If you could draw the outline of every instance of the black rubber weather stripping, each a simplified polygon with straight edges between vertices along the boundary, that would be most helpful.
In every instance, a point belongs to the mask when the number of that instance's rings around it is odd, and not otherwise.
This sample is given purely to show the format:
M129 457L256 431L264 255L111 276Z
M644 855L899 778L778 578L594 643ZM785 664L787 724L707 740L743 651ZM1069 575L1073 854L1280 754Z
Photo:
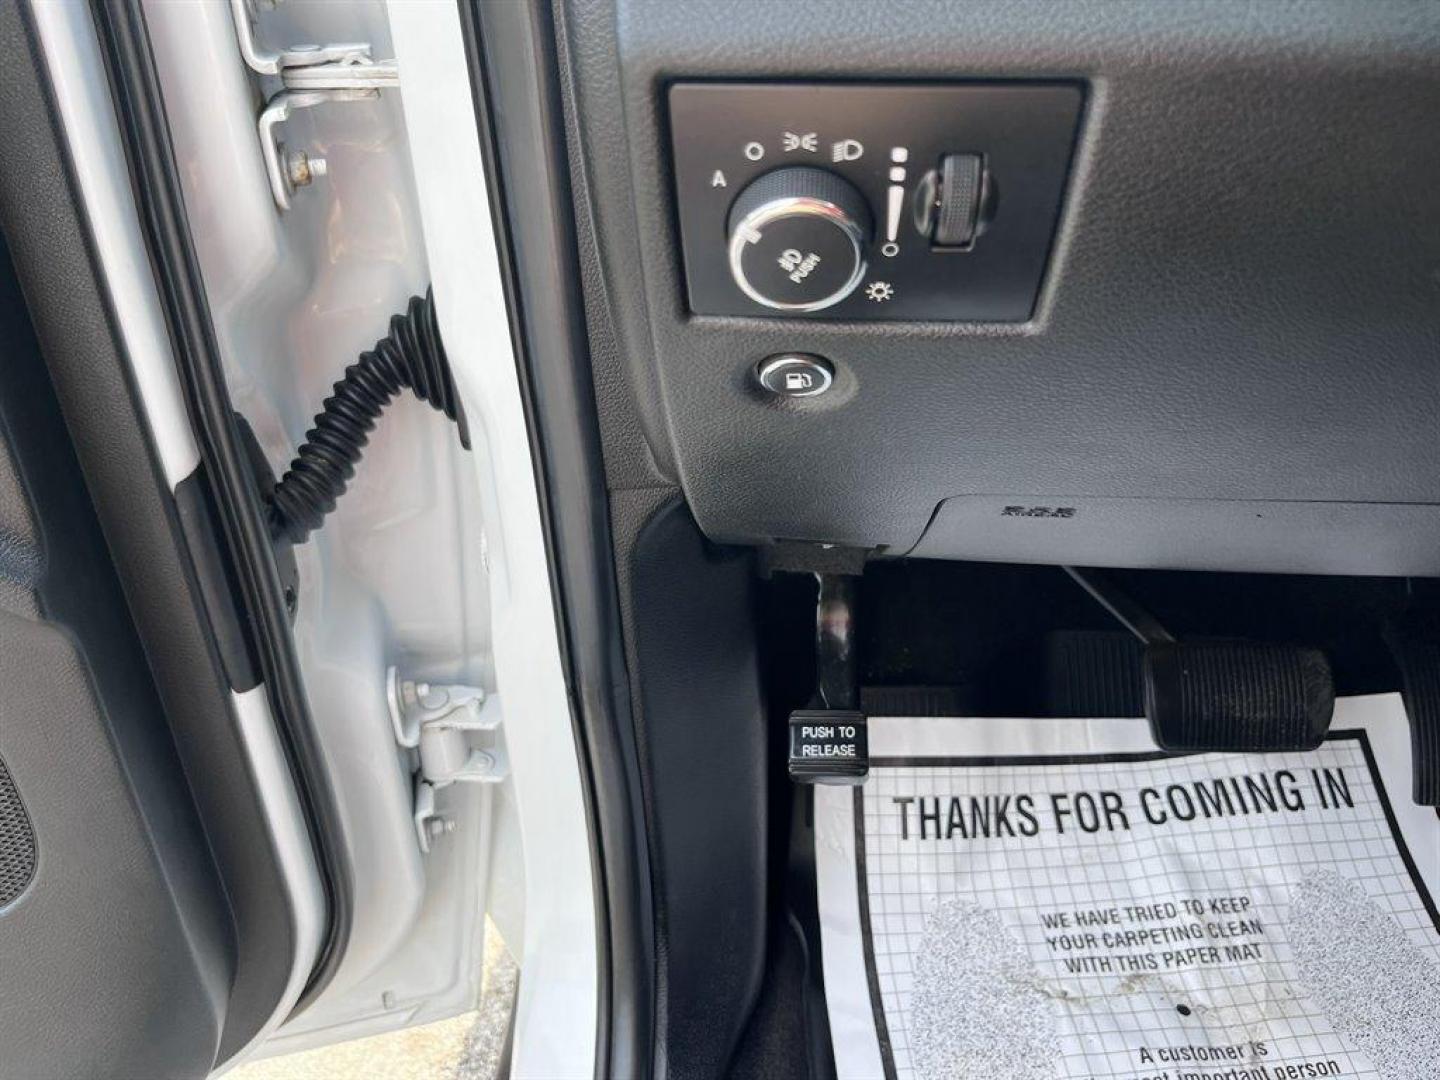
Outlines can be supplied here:
M323 754L308 709L268 530L235 424L198 261L192 243L180 183L140 0L92 0L91 7L108 73L138 207L204 468L213 479L220 523L250 620L267 694L297 786L324 883L330 915L320 954L295 1012L303 1010L331 979L340 961L352 918L352 881L338 809L324 766Z
M629 679L626 667L610 520L591 371L561 91L559 9L541 0L502 5L458 0L484 157L489 195L537 480L564 665L590 818L592 861L597 888L598 996L596 1075L644 1079L652 1074L657 1036L655 903Z

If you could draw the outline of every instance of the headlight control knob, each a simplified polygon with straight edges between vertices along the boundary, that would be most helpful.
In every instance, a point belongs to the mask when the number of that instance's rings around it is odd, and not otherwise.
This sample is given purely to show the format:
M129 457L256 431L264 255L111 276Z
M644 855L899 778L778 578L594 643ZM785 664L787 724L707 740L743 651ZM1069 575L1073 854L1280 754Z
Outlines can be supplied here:
M736 198L729 215L728 265L738 287L751 299L772 309L793 312L811 312L830 307L850 295L863 279L866 270L865 247L871 235L871 212L865 199L855 187L836 174L817 168L797 166L778 169L756 179Z

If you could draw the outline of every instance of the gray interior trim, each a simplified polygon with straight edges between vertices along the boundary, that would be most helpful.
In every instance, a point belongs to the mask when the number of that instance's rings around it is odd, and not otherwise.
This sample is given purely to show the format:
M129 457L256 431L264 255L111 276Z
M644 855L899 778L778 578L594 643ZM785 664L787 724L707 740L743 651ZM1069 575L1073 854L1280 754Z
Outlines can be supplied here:
M1222 0L1161 4L1019 0L983 5L816 0L734 7L697 0L567 0L580 139L603 280L586 301L609 314L641 434L664 471L671 460L700 526L713 538L748 541L787 537L910 550L943 499L975 491L1147 499L1157 521L1181 500L1440 504L1440 384L1433 372L1440 321L1440 205L1432 179L1440 173L1440 6L1400 1L1252 5ZM674 79L974 79L1081 79L1090 92L1056 247L1035 319L1023 324L930 323L891 325L690 316L684 302L663 110L664 87ZM792 349L828 356L854 394L778 404L752 392L748 374L759 358ZM1257 567L1246 551L1216 552L1216 562L1239 570ZM1401 572L1378 547L1367 572ZM1267 544L1265 566L1287 566L1283 544ZM1121 559L1150 558L1117 535ZM1034 553L1065 559L1059 546Z
M0 613L0 751L35 822L41 855L36 879L18 901L0 914L0 966L5 973L0 995L0 1075L17 1078L44 1076L206 1076L211 1066L224 1015L227 971L210 967L216 957L195 946L180 897L173 894L147 821L136 806L123 762L111 748L110 717L96 699L86 659L64 628ZM64 727L65 738L56 739L54 726Z
M234 918L237 945L223 1040L244 1044L264 1022L283 991L294 946L288 900L239 737L228 709L228 687L206 628L201 601L180 550L180 533L134 392L71 177L45 89L45 74L24 26L24 5L0 4L0 98L0 139L7 148L0 174L0 224L11 250L55 391L84 477L84 490L92 501L129 610L143 642L145 665L155 682Z
M0 241L0 521L26 555L0 565L9 598L26 593L29 603L6 602L0 617L0 756L11 795L0 828L5 891L0 907L0 1076L203 1075L211 1067L236 976L233 920L179 758L44 365L6 245Z
M908 554L926 558L957 558L1007 562L1074 564L1080 566L1223 570L1239 565L1256 572L1346 575L1393 574L1428 577L1440 570L1440 505L1284 501L1176 500L975 495L945 499L921 541Z

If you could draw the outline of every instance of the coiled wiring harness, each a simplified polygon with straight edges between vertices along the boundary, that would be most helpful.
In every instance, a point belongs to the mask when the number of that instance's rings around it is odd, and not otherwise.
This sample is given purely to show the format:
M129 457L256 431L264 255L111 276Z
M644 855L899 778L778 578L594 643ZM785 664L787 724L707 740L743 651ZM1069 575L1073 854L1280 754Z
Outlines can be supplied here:
M334 385L287 471L270 492L268 513L271 539L302 544L332 510L352 477L376 421L387 405L406 388L458 424L461 444L469 450L468 431L439 332L432 290L428 289L424 297L412 296L404 313L392 316L388 334L360 356Z

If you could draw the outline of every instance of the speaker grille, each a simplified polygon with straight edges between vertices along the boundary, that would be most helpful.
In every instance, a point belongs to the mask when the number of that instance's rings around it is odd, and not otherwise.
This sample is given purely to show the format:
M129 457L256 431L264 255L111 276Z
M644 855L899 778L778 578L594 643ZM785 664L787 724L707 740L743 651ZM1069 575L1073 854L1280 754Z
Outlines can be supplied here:
M5 907L19 897L33 878L36 866L37 854L34 832L28 815L4 761L0 758L0 908Z

